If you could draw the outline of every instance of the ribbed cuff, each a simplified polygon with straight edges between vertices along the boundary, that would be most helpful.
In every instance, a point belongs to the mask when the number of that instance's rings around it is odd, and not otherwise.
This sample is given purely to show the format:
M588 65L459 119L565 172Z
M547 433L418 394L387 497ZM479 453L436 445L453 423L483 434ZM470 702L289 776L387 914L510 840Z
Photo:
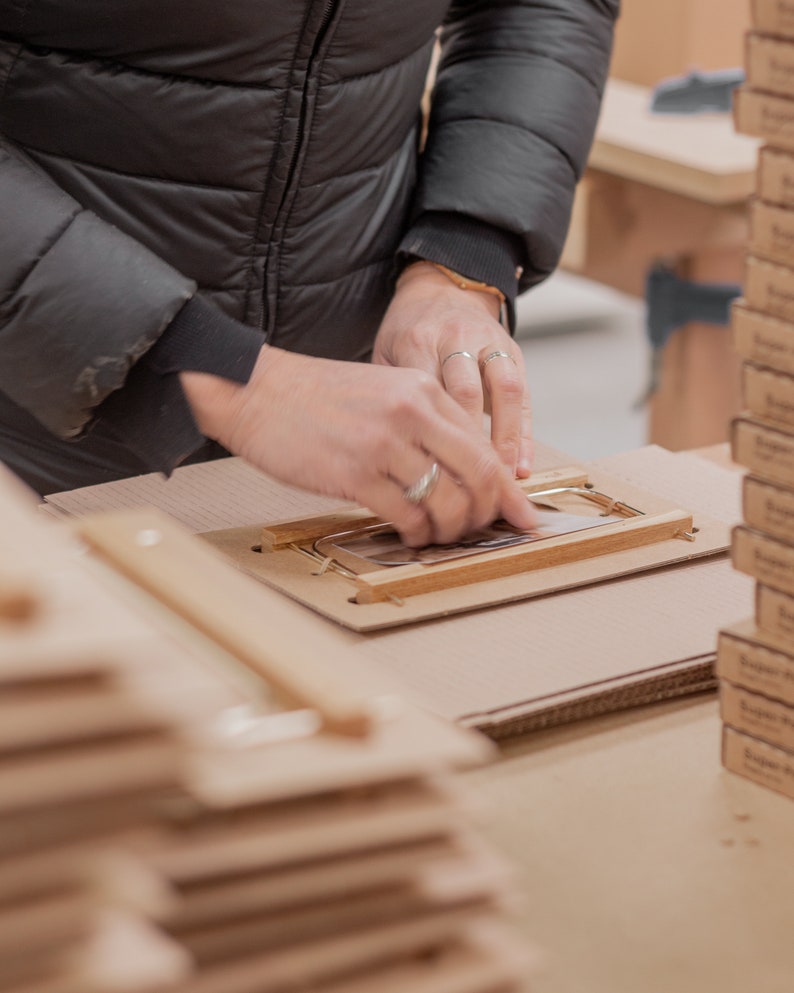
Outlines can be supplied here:
M522 251L519 240L512 234L463 214L440 212L424 212L413 224L398 248L398 264L402 267L415 259L424 259L440 263L471 279L486 283L499 289L506 298L510 328L515 328L515 302L518 291L518 275Z
M183 371L192 371L208 373L243 384L247 383L255 365L264 340L262 333L256 329L236 321L199 296L195 296L185 304L144 359L153 370L163 375Z
M193 297L180 311L154 346L133 366L122 389L115 392L99 407L91 429L101 435L116 438L144 462L153 471L169 474L208 442L198 429L178 376L179 371L205 372L243 384L248 382L263 342L261 333L228 317L215 307L198 297Z

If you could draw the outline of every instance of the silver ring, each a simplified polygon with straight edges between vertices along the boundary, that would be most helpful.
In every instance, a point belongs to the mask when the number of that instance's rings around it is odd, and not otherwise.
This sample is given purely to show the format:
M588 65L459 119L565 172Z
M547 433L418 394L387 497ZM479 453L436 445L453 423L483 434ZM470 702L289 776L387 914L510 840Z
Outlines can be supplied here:
M476 363L478 358L467 350L458 350L460 351L455 351L447 355L441 362L441 369L443 370L444 366L449 359L458 356L462 356L472 360Z
M440 478L440 469L437 462L433 462L429 470L411 485L404 489L403 494L404 498L409 502L417 505L423 503L431 494L435 488Z
M509 359L515 366L517 364L513 356L502 350L495 350L487 355L480 364L480 370L483 372L488 363L498 357L503 357Z

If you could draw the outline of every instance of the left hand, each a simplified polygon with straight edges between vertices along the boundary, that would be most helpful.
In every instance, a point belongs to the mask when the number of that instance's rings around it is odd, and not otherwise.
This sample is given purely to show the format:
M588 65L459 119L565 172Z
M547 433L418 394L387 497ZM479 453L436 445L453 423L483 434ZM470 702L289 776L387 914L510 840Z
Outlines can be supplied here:
M479 291L461 289L432 265L419 263L408 267L398 280L396 292L382 322L374 345L373 363L422 369L437 378L451 397L470 415L474 430L481 432L484 412L491 414L491 441L501 460L516 477L525 478L530 475L532 460L531 413L522 352L499 322L499 299L493 295ZM482 364L493 352L505 352L510 358L499 355ZM465 355L452 354L465 351L477 361Z

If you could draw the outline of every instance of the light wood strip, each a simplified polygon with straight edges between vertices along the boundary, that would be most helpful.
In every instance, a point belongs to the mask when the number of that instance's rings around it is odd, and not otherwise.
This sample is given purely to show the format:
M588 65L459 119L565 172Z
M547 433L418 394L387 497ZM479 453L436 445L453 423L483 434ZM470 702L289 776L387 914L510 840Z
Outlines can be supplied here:
M322 658L299 632L288 631L283 623L263 624L259 592L249 579L236 572L206 546L163 514L148 510L101 515L78 522L77 530L90 546L122 573L146 590L293 701L315 710L328 730L355 736L366 735L372 728L374 719L369 699L344 682L330 662Z
M612 552L616 552L673 538L692 528L692 516L683 511L676 510L659 515L638 517L582 532L577 532L549 540L436 564L431 567L420 565L403 566L371 572L357 577L357 602L362 603L382 602L393 597L402 597L465 585L527 571L561 565Z

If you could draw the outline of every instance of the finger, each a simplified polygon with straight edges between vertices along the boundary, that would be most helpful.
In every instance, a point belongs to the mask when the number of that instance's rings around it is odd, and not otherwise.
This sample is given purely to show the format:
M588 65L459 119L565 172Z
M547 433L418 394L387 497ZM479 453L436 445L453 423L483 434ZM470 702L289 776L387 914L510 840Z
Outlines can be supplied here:
M463 468L455 472L441 472L434 487L419 505L406 500L405 490L425 477L435 460L443 466L444 457L442 448L429 455L425 449L402 442L383 450L388 459L377 468L381 476L393 482L397 489L380 486L380 504L376 507L369 496L362 494L364 502L393 523L407 545L418 548L431 542L443 544L454 541L470 531L486 525L502 515L516 527L530 529L537 519L533 508L506 468L499 461L485 438L478 432L457 430L454 426L442 422L441 435L449 434L455 439L449 461L454 464L454 457L463 452ZM442 404L465 423L467 419L452 400L442 393ZM438 417L429 421L437 430Z
M520 459L526 409L528 405L526 384L522 356L514 347L509 352L506 348L486 350L480 365L484 386L488 394L491 417L491 441L501 460L515 477Z
M433 523L433 530L438 542L447 542L455 540L468 530L490 524L498 515L502 492L501 465L487 440L458 407L460 416L468 421L465 431L448 426L439 431L440 438L438 444L428 444L443 471L437 493L425 503ZM450 399L451 406L458 406Z
M518 485L511 481L511 486L505 489L505 496L501 505L500 516L514 526L526 530L532 529L538 521L535 507Z
M505 487L515 487L512 474L501 463L493 447L458 404L441 389L437 381L427 379L415 381L412 396L401 395L401 403L398 415L402 437L416 448L431 453L450 477L462 487L471 503L470 527L475 528L491 522L499 515L500 506L505 497ZM524 515L530 527L533 519L528 507ZM518 521L512 521L518 526L524 526Z
M529 478L534 460L534 443L532 433L532 415L529 391L525 389L522 405L521 438L519 449L519 456L516 474L519 478Z
M479 430L481 425L484 407L483 387L476 355L464 350L450 352L442 361L441 366L442 382L447 392L474 421Z
M414 546L432 543L445 544L457 539L471 529L471 498L466 489L439 468L435 481L424 497L420 495L416 498L426 518L421 527L413 528L413 517L405 513L405 508L399 506L395 510L396 517L393 521L406 544ZM389 475L400 487L403 501L409 505L413 503L410 493L410 488L434 478L431 474L433 465L439 466L430 455L415 449L400 453L399 465L391 468ZM425 525L429 522L430 529L429 537Z
M397 480L379 474L370 480L367 485L360 487L357 492L357 498L384 521L391 523L398 532L403 542L409 547L423 547L433 542L434 528L426 508L421 504L412 503L406 500L404 494L406 486Z
M457 540L473 529L472 518L472 499L466 489L442 471L441 478L437 487L424 502L424 507L430 518L433 529L433 543L446 544Z

